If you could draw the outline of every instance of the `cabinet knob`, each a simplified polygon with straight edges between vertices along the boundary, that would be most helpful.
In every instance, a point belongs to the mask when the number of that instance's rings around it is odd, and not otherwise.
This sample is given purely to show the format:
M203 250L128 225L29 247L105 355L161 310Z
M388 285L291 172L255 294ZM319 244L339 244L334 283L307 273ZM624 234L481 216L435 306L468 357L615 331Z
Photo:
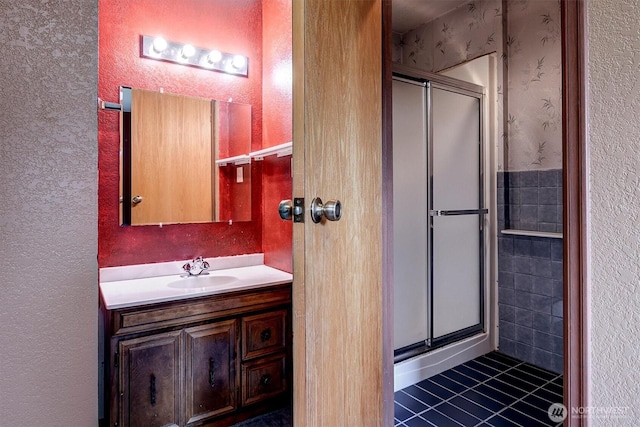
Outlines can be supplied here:
M271 329L269 328L265 329L261 332L261 341L264 342L269 341L271 337Z
M272 380L272 378L270 374L266 374L261 377L260 384L265 387L270 385Z

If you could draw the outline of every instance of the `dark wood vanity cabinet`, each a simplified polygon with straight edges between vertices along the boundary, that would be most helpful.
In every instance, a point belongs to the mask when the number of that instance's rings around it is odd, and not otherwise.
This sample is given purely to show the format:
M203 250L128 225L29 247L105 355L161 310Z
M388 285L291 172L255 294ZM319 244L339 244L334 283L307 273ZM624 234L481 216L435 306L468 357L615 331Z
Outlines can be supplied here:
M237 406L236 391L236 336L237 322L234 318L209 325L192 327L185 330L185 385L186 421L187 425L195 425L200 421L236 410Z
M119 368L119 381L123 386L120 390L119 405L136 410L120 411L121 420L118 425L166 425L178 422L180 417L180 388L181 370L179 365L181 348L181 333L176 331L129 339L124 339L118 342L118 351L116 357L116 368Z
M290 319L291 285L278 285L272 287L122 309L104 310L107 330L106 339L111 358L106 395L110 395L109 418L101 425L110 426L152 427L177 426L216 426L229 425L268 410L289 400L291 371L291 330Z

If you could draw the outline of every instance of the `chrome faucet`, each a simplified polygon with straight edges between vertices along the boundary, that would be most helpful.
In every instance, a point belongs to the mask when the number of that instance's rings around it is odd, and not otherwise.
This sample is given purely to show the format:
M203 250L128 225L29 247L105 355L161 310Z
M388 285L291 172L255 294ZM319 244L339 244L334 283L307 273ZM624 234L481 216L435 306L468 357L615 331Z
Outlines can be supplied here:
M207 261L203 260L202 256L198 256L200 257L196 258L182 266L183 270L187 273L188 276L198 276L201 274L207 274L206 271L209 267L209 263Z

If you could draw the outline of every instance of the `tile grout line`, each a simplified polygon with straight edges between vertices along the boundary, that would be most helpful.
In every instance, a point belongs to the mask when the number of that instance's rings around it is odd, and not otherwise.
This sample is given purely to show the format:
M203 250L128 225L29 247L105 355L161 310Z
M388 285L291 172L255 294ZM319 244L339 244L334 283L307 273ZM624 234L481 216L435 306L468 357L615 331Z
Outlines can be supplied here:
M447 399L443 399L429 391L423 388L416 384L416 387L428 393L437 397L441 400L437 405L432 406L427 410L421 412L424 413L432 409L437 411L437 412L450 419L447 415L437 410L436 406L439 406L444 403L448 403L463 412L473 417L474 418L479 419L479 418L463 409L457 406L450 403L449 401L454 398L459 396L464 399L464 398L461 394L454 391L448 388L437 383L434 383L448 391L455 394ZM463 383L462 386L467 387ZM452 420L459 424L456 420ZM469 390L469 387L465 391ZM457 382L450 379L452 381ZM482 420L479 421L482 422Z
M524 399L539 390L550 384L556 377L552 378L554 379L549 380L542 385L527 394L521 398L517 400L506 408L502 409L505 410L508 408L510 408L515 411L521 414L526 416L531 419L535 420L534 418L524 413L513 407L516 403L521 402L536 409L540 409L534 407L526 402L524 402ZM546 399L541 399L546 401ZM553 404L553 402L550 403Z
M470 366L466 362L450 369L452 371L475 382L473 386L466 385L442 373L438 374L450 381L465 388L462 392L456 392L448 387L432 380L431 382L454 395L445 399L418 385L414 384L418 389L439 400L435 405L430 405L402 389L401 392L426 406L425 410L417 413L398 402L396 403L413 415L405 420L399 420L398 426L405 425L407 421L418 417L432 425L432 423L421 417L428 411L432 410L458 424L459 422L440 411L436 407L446 403L477 420L479 425L500 414L510 408L517 413L535 421L540 421L513 407L517 403L521 402L533 409L544 411L524 401L525 398L542 389L556 395L554 391L544 388L551 384L558 386L553 382L563 375L543 370L524 361L513 360L514 365L510 365L491 357L485 355L471 360L497 373L489 374ZM493 379L525 393L521 398L516 399L513 403L506 405L483 393L476 389L481 384L500 393L505 392L485 383ZM544 379L541 385L535 384L514 375L512 371L523 366L527 366L541 372L547 372L554 375L549 379ZM485 410L491 414L488 418L482 419L451 402L457 396ZM471 390L492 401L505 406L498 411L494 411L462 395ZM535 387L531 392L497 378L500 374L507 374L523 382ZM456 369L458 366L462 366L488 378L481 380L470 376ZM504 368L502 370L482 361L483 357ZM535 373L528 372L522 368L518 371L535 377ZM519 424L508 418L506 419L515 424ZM539 397L544 402L549 400ZM507 355L505 359L510 360Z
M485 383L488 381L495 378L495 375L491 376L484 380L480 381L470 377L462 372L456 371L460 374L479 382L470 388L469 386L465 392L472 390L477 393L484 397L501 405L504 405L504 403L498 401L484 394L477 390L473 390L480 385L485 385L495 390L496 389ZM488 411L491 415L487 418L480 420L480 424L484 422L489 422L487 421L507 408L503 408L497 412L478 403L464 396L460 395L460 397ZM463 363L461 364L474 371L484 375L489 375ZM483 364L483 365L488 367L493 368L487 365ZM453 369L455 370L455 366Z
M444 399L430 391L425 389L417 384L413 384L418 388L423 391L441 400L435 405L430 405L416 398L418 400L429 407L429 408L416 415L422 415L430 410L434 410L440 414L450 419L458 424L462 425L458 421L454 420L450 417L437 409L436 407L444 403L448 403L452 406L459 410L476 419L482 424L483 420L463 409L453 404L449 401L456 397L460 397L468 401L465 397L451 389L432 380L437 386L441 387L450 392L454 394L448 398ZM471 388L452 379L440 373L435 376L441 375L453 382L454 382L466 388L463 392L470 390ZM487 408L483 408L491 412ZM432 378L427 378L428 381Z
M524 392L529 393L528 391L521 388L515 385L510 384L495 377L501 374L507 374L514 377L519 380L536 387L536 392L540 387L538 385L517 377L508 372L514 370L522 365L532 366L534 368L543 372L549 372L547 371L543 371L532 365L526 362L521 362L516 365L510 367L504 371L501 372L493 377L498 381L511 386L519 390ZM553 373L553 377L549 380L545 380L543 385L547 385L553 381L557 378L561 376L561 375ZM485 364L482 365L491 367ZM478 361L479 364L483 362ZM526 373L526 371L520 371ZM490 385L487 386L491 387Z
M513 407L512 406L532 394L550 384L561 375L556 375L539 386L525 380L519 379L537 388L531 391L524 390L514 385L505 382L495 377L501 374L506 373L523 365L532 366L537 369L536 367L525 362L518 362L517 364L510 366L491 358L488 359L504 365L507 369L492 376L469 389L470 390L475 389L478 385L483 384L490 388L499 392L503 392L502 391L486 383L488 381L492 379L515 388L526 393L523 397L508 405L496 412L489 410L489 408L484 407L476 402L472 402L493 413L492 416L499 415L507 409L509 408L533 420L539 421ZM486 367L496 370L496 368L483 362L477 359L473 359L478 363ZM502 404L491 397L477 390L473 390L484 397ZM467 365L463 364L468 368L485 375L487 374ZM463 373L456 371L457 372L470 378ZM490 418L481 421L485 422ZM522 402L530 406L527 402ZM540 409L535 407L531 407L535 409ZM514 421L510 420L510 421L515 423ZM463 395L462 397L466 399Z
M539 421L534 418L513 407L516 403L521 402L535 409L539 409L523 401L525 398L533 394L537 391L542 389L549 384L562 375L556 375L552 378L545 381L542 385L538 386L525 380L521 380L536 387L533 391L528 391L511 384L505 382L495 377L498 376L497 375L491 378L493 378L502 383L508 385L526 393L523 397L517 399L517 400L498 411L495 415L498 415L510 408L515 411L535 421ZM501 373L507 374L509 371L513 370L522 365L531 366L536 369L542 371L536 367L525 362L521 362L510 367ZM500 392L502 391L488 384L484 384L488 387ZM476 392L488 398L493 399L476 390ZM492 367L475 359L479 363L485 366ZM548 402L548 399L541 399ZM554 392L548 391L551 393L555 394ZM551 405L554 402L550 402Z
M438 409L434 407L446 402L453 406L459 410L479 420L479 425L493 416L499 413L500 411L496 412L485 407L476 402L475 403L461 394L472 389L485 382L495 378L495 376L507 371L499 371L499 373L489 377L485 380L480 381L475 385L471 387L465 385L460 383L459 382L444 375L443 376L451 381L456 383L467 388L461 393L458 393L434 381L431 381L454 394L452 396L446 399L442 399L442 401L433 407L434 411ZM459 397L472 403L486 410L491 413L491 417L484 419L482 419L455 405L450 402L448 402L456 397ZM427 390L416 384L416 388L417 387L426 392L439 398L439 396L436 396L431 392ZM488 374L479 371L469 366L466 367L484 375ZM479 381L468 376L461 372L457 371L460 374L475 381ZM478 391L475 391L488 399L495 401L495 399L493 399L483 394ZM479 361L477 362L481 364L490 368L496 369ZM489 385L484 384L489 387L494 388ZM502 364L508 367L509 366L502 363ZM495 402L502 404L502 402ZM504 407L501 411L506 409ZM453 369L455 372L455 366ZM437 375L442 375L442 373ZM442 414L439 410L438 412Z

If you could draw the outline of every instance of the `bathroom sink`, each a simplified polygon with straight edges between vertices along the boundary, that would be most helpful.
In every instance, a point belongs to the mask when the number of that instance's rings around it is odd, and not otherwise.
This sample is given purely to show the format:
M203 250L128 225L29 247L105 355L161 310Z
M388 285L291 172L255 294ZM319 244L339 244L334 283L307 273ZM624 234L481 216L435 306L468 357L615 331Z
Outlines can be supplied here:
M186 289L200 289L207 288L229 284L234 282L238 279L234 276L214 275L210 276L205 274L204 276L188 277L183 277L178 280L168 283L167 286L171 288Z

